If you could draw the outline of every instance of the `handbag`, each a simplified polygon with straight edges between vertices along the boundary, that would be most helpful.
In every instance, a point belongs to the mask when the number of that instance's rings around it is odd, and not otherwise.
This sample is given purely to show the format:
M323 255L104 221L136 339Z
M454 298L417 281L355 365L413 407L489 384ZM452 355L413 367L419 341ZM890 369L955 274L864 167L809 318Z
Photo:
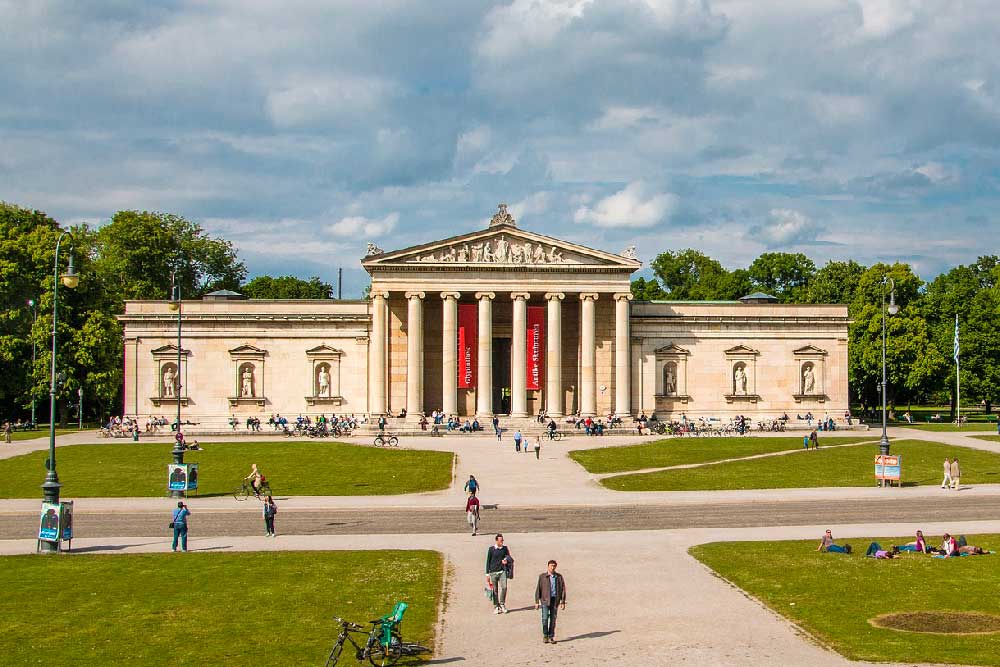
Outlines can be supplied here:
M168 528L171 529L175 528L175 522L171 521L168 525Z

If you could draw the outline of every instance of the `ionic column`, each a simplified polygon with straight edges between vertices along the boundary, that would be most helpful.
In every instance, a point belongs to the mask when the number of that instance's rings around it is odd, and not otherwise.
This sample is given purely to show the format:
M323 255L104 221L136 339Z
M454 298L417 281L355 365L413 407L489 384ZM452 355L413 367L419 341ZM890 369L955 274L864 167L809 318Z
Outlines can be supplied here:
M581 381L580 404L581 416L596 416L596 301L598 297L598 293L581 293L579 297L581 301L581 352L580 359Z
M407 397L406 401L407 417L413 418L423 414L423 370L424 366L423 325L423 300L425 296L425 292L405 292L408 303L407 328Z
M564 414L564 399L562 389L561 315L561 302L565 297L565 293L548 293L544 295L547 301L546 340L546 411L550 417L558 417Z
M518 417L527 416L526 385L526 316L527 300L531 298L529 292L515 292L510 295L513 302L511 365L511 393L512 397L511 410L511 416Z
M474 295L478 301L478 345L476 414L480 417L489 417L493 414L492 393L492 301L495 297L495 292L478 292Z
M623 416L631 414L630 403L630 381L631 377L630 366L630 307L629 302L634 296L630 293L614 293L615 305L615 402L614 410L617 414Z
M440 295L443 300L442 331L442 410L447 415L457 415L457 309L460 292L442 292Z
M369 367L369 381L370 393L369 414L374 415L386 415L386 340L387 336L386 305L387 292L377 291L372 291L370 295L372 300L372 326Z

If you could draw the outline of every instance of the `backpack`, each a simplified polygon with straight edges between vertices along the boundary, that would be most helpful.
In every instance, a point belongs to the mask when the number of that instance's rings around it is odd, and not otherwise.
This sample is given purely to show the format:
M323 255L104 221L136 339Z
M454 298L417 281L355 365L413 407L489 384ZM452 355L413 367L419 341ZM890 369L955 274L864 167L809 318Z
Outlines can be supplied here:
M467 483L469 491L473 493L477 491L478 487L478 484L476 480L472 479L470 479L468 483Z

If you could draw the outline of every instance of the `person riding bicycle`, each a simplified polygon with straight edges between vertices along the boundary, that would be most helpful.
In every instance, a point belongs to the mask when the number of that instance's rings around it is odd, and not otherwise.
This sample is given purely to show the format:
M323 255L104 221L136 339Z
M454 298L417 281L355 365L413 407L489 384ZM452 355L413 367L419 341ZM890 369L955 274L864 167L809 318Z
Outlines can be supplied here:
M255 497L260 498L260 490L265 481L265 477L259 470L256 463L253 463L250 474L243 479L250 480L252 489L253 489Z
M552 438L554 437L554 434L558 427L554 419L550 419L547 426L549 437Z

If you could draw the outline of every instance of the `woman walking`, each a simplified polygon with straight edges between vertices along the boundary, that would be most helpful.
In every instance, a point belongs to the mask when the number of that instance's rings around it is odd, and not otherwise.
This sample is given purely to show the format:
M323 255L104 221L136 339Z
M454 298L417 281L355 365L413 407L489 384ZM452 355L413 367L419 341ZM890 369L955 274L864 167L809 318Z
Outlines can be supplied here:
M188 534L187 517L192 513L182 501L178 501L177 507L173 512L171 526L173 529L173 534L172 551L176 552L179 539L182 552L187 552L187 538Z
M268 495L263 504L263 515L265 526L265 536L276 537L274 525L274 519L277 512L277 508L272 496Z

